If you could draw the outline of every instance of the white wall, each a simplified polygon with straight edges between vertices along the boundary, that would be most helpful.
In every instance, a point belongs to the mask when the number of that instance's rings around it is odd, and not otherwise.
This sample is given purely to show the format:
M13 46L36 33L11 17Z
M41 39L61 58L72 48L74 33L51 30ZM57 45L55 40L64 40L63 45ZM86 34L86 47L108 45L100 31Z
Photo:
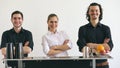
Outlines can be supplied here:
M118 53L120 53L119 44L120 44L119 40L120 36L120 31L118 31L120 28L119 26L120 24L119 18L120 14L119 4L119 0L0 0L0 37L1 38L3 32L4 31L9 29L12 28L12 23L11 25L10 17L11 13L15 10L19 10L23 12L24 16L24 22L23 26L24 28L29 30L32 32L34 41L34 49L32 53L28 56L45 56L42 50L41 42L41 38L47 31L47 22L46 24L47 16L51 13L55 13L58 15L59 19L59 30L63 30L67 32L69 35L73 43L74 44L73 49L69 50L69 55L73 56L77 56L82 54L78 51L78 48L76 44L78 32L79 27L84 24L88 23L88 22L85 18L86 11L88 6L91 2L97 2L101 4L103 8L103 19L101 22L105 24L110 26L113 40L114 46L114 47L110 55L114 58L109 60L110 64L110 68L116 68L120 66L120 64L119 66L120 60L119 62L120 57ZM2 59L3 57L0 51L0 68L4 68L4 64L2 64ZM1 39L0 40L1 42Z

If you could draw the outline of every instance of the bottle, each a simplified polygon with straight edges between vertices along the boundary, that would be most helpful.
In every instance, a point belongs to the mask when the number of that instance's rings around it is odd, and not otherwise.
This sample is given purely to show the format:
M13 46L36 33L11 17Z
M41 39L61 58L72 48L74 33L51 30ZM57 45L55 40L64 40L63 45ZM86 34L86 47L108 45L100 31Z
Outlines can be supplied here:
M13 59L14 57L14 52L13 47L13 43L6 43L6 59Z
M22 59L23 57L23 44L21 43L15 43L15 58L18 59Z

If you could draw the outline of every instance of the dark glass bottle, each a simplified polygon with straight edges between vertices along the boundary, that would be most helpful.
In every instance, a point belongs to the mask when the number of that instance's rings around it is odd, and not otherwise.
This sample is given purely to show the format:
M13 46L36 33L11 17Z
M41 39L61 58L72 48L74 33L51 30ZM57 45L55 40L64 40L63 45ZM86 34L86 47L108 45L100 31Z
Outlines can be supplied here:
M13 43L6 43L6 59L13 59L14 58L14 54Z
M21 43L15 43L15 58L18 59L22 59L23 57L23 44Z

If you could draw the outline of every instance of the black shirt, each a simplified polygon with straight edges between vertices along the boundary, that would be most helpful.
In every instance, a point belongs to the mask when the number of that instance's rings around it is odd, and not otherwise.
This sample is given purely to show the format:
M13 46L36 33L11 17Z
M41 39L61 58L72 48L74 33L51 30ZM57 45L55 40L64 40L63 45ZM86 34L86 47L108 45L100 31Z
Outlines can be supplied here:
M13 28L9 30L8 30L4 32L3 31L1 42L1 48L6 47L6 43L14 43L12 44L19 43L23 43L23 47L25 43L25 42L29 41L29 46L33 51L33 42L32 33L29 31L22 28L20 32L18 33L17 34ZM23 55L27 57L27 54Z
M78 38L77 43L78 46L80 51L82 51L82 49L85 45L86 46L87 43L95 43L99 44L103 43L105 38L109 38L110 40L108 43L110 47L111 51L113 47L112 37L111 39L111 37L110 28L108 26L104 25L99 22L96 27L94 27L90 24L92 23L89 23L85 25L80 27L78 34Z

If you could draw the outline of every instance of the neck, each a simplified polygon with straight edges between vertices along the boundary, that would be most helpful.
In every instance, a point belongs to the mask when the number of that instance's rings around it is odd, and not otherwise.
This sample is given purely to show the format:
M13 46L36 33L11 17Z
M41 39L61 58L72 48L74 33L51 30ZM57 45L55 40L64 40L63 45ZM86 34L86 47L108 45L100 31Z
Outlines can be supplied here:
M90 21L93 27L96 27L98 22L100 21L97 20L92 20Z
M58 30L50 30L50 32L54 33Z
M14 29L17 34L18 33L20 32L22 27L16 28L15 26Z

